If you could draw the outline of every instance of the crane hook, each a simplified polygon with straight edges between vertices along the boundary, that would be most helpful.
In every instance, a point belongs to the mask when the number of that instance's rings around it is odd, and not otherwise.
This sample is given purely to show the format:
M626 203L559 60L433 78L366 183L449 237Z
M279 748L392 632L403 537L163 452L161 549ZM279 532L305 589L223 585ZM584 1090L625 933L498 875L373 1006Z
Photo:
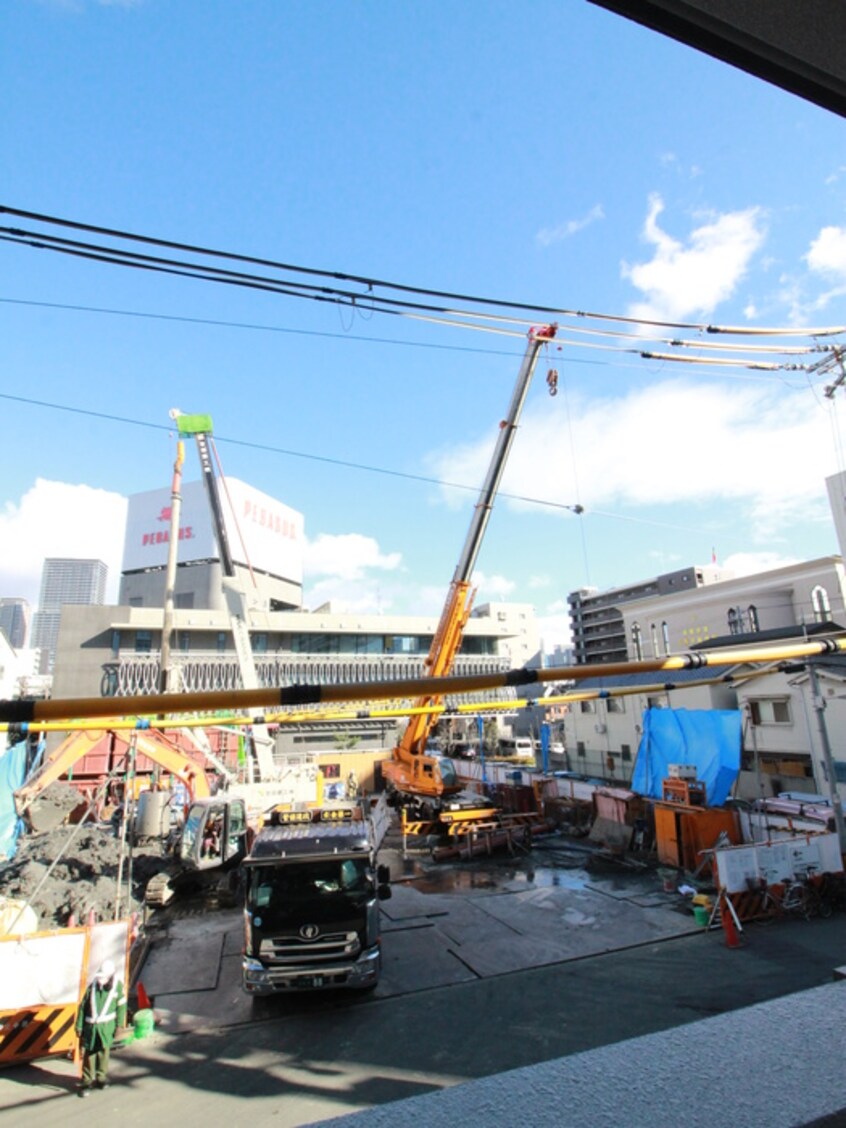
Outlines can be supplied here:
M558 369L550 368L547 375L547 383L550 396L554 396L557 395L558 389Z

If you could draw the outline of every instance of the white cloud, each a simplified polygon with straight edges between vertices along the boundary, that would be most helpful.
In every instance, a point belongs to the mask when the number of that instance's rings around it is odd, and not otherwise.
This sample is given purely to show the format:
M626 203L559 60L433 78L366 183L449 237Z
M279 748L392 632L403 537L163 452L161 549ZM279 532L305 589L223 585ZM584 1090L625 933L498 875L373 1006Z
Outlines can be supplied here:
M570 620L565 601L559 600L549 605L545 612L538 614L537 619L538 628L544 650L548 655L557 645L566 648L572 646L572 640Z
M780 556L778 553L770 551L755 553L746 552L732 554L720 563L720 567L731 574L735 579L788 566L799 562L797 558Z
M749 537L770 535L793 515L816 516L813 506L819 503L821 519L825 519L824 478L833 471L828 418L807 389L793 390L780 383L722 384L670 379L616 398L606 396L589 400L570 394L568 419L563 400L530 403L524 415L503 481L502 492L571 505L580 499L589 518L592 509L684 503L737 503L749 513ZM442 453L433 461L436 474L445 480L481 481L490 453L488 438ZM578 468L578 489L574 476L574 461Z
M375 614L385 613L393 608L397 596L391 576L400 568L402 558L400 553L383 553L375 539L361 534L350 533L341 535L323 534L307 542L304 559L305 584L304 605L313 609L326 603L331 603L333 611L346 613Z
M659 225L658 220L665 206L659 195L652 195L643 233L644 240L655 248L651 261L631 265L624 262L621 267L622 276L643 294L643 299L629 306L629 315L643 320L676 321L708 317L720 303L732 296L747 270L752 257L762 245L765 237L764 215L759 207L714 216L691 232L686 245L668 235Z
M481 572L473 572L472 583L477 589L476 603L491 601L506 601L513 592L516 586L514 582L500 575L496 574L489 576Z
M368 569L392 572L399 567L402 559L400 553L383 554L374 538L352 533L338 535L322 534L307 543L304 560L305 573L309 576L325 576L344 581L356 581L363 578Z
M536 239L537 243L545 247L569 238L596 222L605 218L604 211L601 205L597 203L583 217L567 221L552 228L545 228L538 232Z
M22 596L35 606L38 599L43 561L47 557L95 558L103 560L108 566L109 573L107 600L116 599L124 537L127 501L122 495L84 485L52 481L39 478L18 502L6 501L0 516L0 544L4 545L0 565L0 594L11 597Z
M834 226L828 226L821 229L820 233L812 242L808 252L804 257L810 269L823 274L846 280L846 228Z

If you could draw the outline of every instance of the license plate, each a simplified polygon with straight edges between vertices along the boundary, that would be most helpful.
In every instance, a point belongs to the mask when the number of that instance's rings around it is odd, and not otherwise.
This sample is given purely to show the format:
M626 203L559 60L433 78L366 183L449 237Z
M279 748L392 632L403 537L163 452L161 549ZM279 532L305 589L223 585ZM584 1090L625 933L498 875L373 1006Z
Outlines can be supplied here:
M309 977L302 977L297 980L299 986L304 989L319 988L324 985L324 978L321 974Z

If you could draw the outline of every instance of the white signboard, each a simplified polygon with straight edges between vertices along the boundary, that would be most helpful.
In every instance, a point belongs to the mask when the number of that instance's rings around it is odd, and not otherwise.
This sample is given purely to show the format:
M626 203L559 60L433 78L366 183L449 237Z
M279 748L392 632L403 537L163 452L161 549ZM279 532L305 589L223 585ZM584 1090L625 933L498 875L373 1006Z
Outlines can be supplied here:
M756 882L762 879L769 885L780 883L808 872L809 867L818 873L838 873L844 871L837 834L817 834L784 839L774 842L723 848L715 851L720 886L730 893L748 891L748 880Z
M231 553L234 561L265 573L301 584L303 575L304 523L302 514L237 479L219 479L221 503ZM134 495L129 499L122 568L126 572L165 567L167 562L172 500L169 487ZM219 558L211 516L203 482L182 483L178 563Z
M113 960L119 978L124 981L129 947L129 923L126 919L115 922L100 923L90 926L44 932L31 936L0 938L0 1012L30 1007L76 1004L80 998L86 949L86 933L89 941L86 985L106 959Z

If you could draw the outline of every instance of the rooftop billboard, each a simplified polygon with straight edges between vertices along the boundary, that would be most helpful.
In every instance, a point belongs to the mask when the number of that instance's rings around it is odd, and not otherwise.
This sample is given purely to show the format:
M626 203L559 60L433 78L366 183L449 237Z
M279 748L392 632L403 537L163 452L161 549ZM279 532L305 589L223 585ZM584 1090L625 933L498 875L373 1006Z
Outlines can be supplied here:
M298 584L303 584L304 519L302 514L237 479L228 477L220 482L221 502L231 554L235 562ZM167 563L172 503L170 487L133 495L129 498L122 567L123 573L165 567ZM178 564L219 558L209 506L202 481L182 483L182 502L179 527Z

